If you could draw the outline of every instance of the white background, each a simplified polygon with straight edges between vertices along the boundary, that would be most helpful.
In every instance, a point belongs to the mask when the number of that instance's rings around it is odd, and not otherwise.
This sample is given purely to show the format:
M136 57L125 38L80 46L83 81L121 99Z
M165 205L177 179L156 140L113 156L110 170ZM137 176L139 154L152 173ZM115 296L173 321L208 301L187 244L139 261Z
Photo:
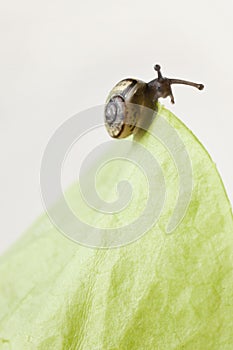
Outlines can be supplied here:
M88 1L43 0L39 1L10 1L0 3L0 134L0 151L1 157L0 190L1 219L0 224L0 251L5 250L33 221L43 210L40 193L39 175L41 158L48 140L58 126L69 117L86 108L99 104L103 104L109 91L116 82L127 77L133 77L148 81L154 78L153 64L161 63L165 76L181 78L205 83L205 90L201 92L189 87L178 86L173 88L177 105L171 106L169 100L161 101L184 121L205 146L216 163L225 184L229 198L233 201L233 168L232 161L233 99L232 95L233 65L232 35L233 31L233 8L231 0L219 1L188 0L170 1Z

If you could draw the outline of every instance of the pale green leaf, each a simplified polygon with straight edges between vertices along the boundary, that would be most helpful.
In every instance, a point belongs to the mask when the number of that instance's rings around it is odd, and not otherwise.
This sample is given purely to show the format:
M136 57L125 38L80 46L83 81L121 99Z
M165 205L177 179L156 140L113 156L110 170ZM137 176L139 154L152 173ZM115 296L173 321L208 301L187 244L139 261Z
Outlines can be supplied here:
M23 237L0 259L0 349L27 350L35 349L42 350L54 349L75 350L124 350L128 349L163 350L183 349L188 350L233 350L233 224L231 207L215 165L203 147L186 126L181 123L172 113L161 107L159 112L179 134L190 156L193 170L193 190L190 205L181 223L170 235L166 233L166 228L175 205L178 185L178 175L170 156L163 146L148 133L136 140L144 146L155 156L164 172L167 192L166 202L161 217L151 230L135 242L124 247L106 250L88 248L79 245L66 238L53 227L46 214L39 218ZM105 216L85 207L73 186L66 195L73 209L88 223L101 227L117 227L129 222L141 213L147 197L147 191L144 176L128 162L122 162L119 169L119 164L109 165L98 178L97 187L103 199L109 200L116 196L113 185L122 177L131 180L133 187L133 198L128 208L113 217Z

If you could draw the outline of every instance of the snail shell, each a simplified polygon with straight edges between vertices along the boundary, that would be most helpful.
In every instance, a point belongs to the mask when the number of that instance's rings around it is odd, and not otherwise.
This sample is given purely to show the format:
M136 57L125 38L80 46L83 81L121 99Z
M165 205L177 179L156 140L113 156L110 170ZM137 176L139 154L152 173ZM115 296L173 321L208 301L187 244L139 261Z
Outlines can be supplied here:
M105 113L105 125L108 132L111 137L116 138L124 138L136 132L138 128L143 117L142 114L142 110L143 106L149 107L155 109L155 107L150 96L147 92L148 87L146 83L142 81L134 79L125 79L116 84L114 88L110 92L106 102Z

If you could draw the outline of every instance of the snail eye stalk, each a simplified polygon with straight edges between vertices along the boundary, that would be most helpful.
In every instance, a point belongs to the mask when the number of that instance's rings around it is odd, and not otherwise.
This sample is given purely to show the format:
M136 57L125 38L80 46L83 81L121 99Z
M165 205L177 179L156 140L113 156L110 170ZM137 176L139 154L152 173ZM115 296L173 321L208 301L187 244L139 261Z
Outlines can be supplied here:
M162 97L165 98L170 95L171 101L173 103L175 103L174 98L171 87L172 84L180 84L192 86L200 90L204 90L204 85L184 80L163 77L162 72L161 74L161 69L160 65L156 64L153 69L157 72L158 76L157 78L148 83L148 85L154 89L155 96L158 98Z

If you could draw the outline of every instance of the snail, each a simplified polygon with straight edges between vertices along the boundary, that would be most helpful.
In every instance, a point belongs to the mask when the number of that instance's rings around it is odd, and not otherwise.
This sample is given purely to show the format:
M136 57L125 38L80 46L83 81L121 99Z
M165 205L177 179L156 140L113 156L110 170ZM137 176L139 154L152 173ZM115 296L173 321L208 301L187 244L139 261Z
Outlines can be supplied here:
M124 138L135 133L146 119L150 120L153 116L147 117L144 112L147 111L155 112L157 108L156 103L160 97L165 98L170 96L171 100L171 103L175 103L171 87L172 84L183 84L192 86L200 90L204 89L204 85L178 79L171 79L162 76L161 68L158 64L153 67L159 76L157 78L147 83L137 79L132 79L130 78L122 80L113 87L108 96L106 101L104 115L106 128L110 136L114 138Z

